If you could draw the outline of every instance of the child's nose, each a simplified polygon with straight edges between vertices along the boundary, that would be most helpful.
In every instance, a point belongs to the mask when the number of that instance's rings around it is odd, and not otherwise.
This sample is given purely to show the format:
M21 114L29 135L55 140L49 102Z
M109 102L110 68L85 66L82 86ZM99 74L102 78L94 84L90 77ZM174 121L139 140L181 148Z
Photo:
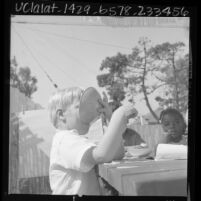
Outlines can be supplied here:
M175 129L175 124L173 123L171 124L170 125L170 129Z

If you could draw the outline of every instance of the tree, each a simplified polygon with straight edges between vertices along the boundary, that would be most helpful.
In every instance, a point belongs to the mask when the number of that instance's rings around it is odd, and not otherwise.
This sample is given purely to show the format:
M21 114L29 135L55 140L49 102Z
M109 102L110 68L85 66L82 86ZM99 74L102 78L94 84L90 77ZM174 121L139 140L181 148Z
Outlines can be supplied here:
M154 84L154 87L152 84L148 86L147 84L146 86L146 80L149 72L153 70L152 65L153 62L151 58L150 57L150 52L148 48L148 43L149 45L150 41L148 38L141 38L138 43L141 47L142 50L140 51L139 49L134 51L133 52L131 56L132 60L131 59L131 63L137 63L133 66L136 67L134 68L141 69L141 71L138 76L139 77L140 85L139 92L142 92L144 96L145 101L148 108L151 113L156 120L159 121L159 119L158 117L152 108L148 97L149 94L153 92L149 91L154 88L156 89L157 88ZM133 59L133 54L134 52L135 58L137 55L137 59ZM135 83L138 84L138 83L139 82Z
M20 67L18 70L18 64L15 57L11 60L10 75L10 85L15 88L18 88L20 92L22 92L26 96L30 98L31 98L31 96L37 89L37 85L36 87L37 81L36 77L31 75L31 71L29 67Z
M19 81L17 73L17 67L18 65L15 57L12 59L11 60L10 75L10 84L11 86L16 88L19 84Z
M109 94L110 94L110 98L120 103L125 97L126 93L130 93L131 95L130 101L134 102L134 97L139 94L143 94L144 99L147 106L150 112L155 119L159 122L159 117L152 108L152 106L149 100L149 96L161 88L160 92L164 94L163 97L157 95L156 99L160 106L174 102L181 105L180 103L182 102L181 97L182 91L182 87L185 88L183 91L187 92L186 87L184 85L188 84L187 68L188 56L178 58L179 52L185 44L181 43L173 43L175 44L165 43L150 48L150 39L143 37L139 40L138 45L133 48L131 54L126 55L119 53L112 57L108 57L103 61L101 65L100 70L108 70L108 73L97 76L99 87L105 87ZM186 66L186 70L182 70L184 65ZM186 99L184 99L184 106L186 103Z
M27 97L31 98L31 95L37 90L37 86L36 85L37 81L36 77L32 76L31 75L31 71L29 67L23 67L25 68L20 68L19 71L18 75L20 83L19 81L19 88L20 92L24 93Z
M158 96L156 97L156 101L163 105L175 107L176 108L182 112L186 110L187 109L188 97L188 83L189 61L189 57L187 53L184 57L181 57L181 53L183 46L184 48L185 44L180 42L172 44L168 43L164 43L156 46L151 49L152 55L152 57L156 60L161 61L161 75L159 76L155 75L155 77L163 83L167 85L168 85L168 90L167 88L164 94L167 96L162 98L163 97Z
M130 55L124 55L119 53L115 56L111 57L107 57L102 63L100 69L101 71L106 69L110 72L97 76L99 87L106 87L111 99L116 102L120 105L122 101L125 97L126 92L130 93L131 97L129 100L130 102L134 102L134 93L138 94L139 93L143 93L146 104L152 114L158 122L158 117L154 112L149 101L148 95L148 91L152 90L151 86L146 85L146 81L147 77L151 64L151 62L149 50L147 50L149 41L147 38L141 38L139 41L139 47L135 47Z
M121 101L125 98L125 91L124 89L126 80L124 77L124 73L128 64L128 59L126 55L119 53L117 55L112 57L108 57L104 60L103 61L100 68L101 71L106 70L107 70L110 72L103 74L97 76L98 85L101 87L105 87L110 97L114 102L117 105L121 105Z

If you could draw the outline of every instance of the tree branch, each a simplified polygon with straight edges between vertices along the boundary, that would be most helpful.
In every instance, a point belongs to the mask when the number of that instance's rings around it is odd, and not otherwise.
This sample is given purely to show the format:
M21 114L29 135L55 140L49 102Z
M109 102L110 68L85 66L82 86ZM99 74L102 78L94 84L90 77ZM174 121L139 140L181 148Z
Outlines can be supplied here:
M137 65L129 65L127 66L133 68L142 69L143 71L144 67L137 67Z
M153 73L154 77L158 79L159 81L167 83L167 80L164 80L158 77L158 76Z
M142 74L144 72L138 72L133 69L128 69L127 73Z

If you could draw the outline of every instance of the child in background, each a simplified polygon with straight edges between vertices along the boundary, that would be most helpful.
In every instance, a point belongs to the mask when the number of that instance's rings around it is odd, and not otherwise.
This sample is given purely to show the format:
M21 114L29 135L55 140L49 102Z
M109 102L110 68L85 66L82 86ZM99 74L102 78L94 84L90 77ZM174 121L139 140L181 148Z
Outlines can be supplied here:
M134 130L130 128L127 128L123 135L124 142L124 146L134 146L139 145L146 144L145 142L138 133Z
M167 108L167 109L162 111L160 115L160 119L162 126L163 130L165 134L163 143L172 144L182 144L186 145L187 144L187 140L185 136L186 126L186 124L184 118L181 113L177 110L172 108Z
M177 110L172 108L168 108L164 110L163 110L160 115L160 120L164 133L163 135L153 147L149 147L145 152L140 154L138 157L154 158L155 157L158 144L180 144L187 145L187 138L185 134L186 128L186 124L184 118L181 113Z
M100 188L97 176L96 175L94 167L98 164L110 162L114 159L117 154L120 145L122 141L122 135L125 130L129 118L136 115L137 111L131 105L118 108L112 115L107 129L98 145L94 144L83 136L89 131L90 123L86 124L81 120L79 112L80 100L84 91L77 87L68 88L68 89L61 90L55 93L49 101L50 119L53 124L57 129L56 133L53 139L50 157L50 165L49 172L50 184L53 194L74 195L100 195ZM97 110L100 114L104 113L109 118L111 117L107 110L107 105L101 100L99 100L99 106Z
M158 146L156 146L155 153L155 160L186 159L187 159L187 138L185 138L186 124L184 118L181 113L177 110L172 108L169 108L161 112L160 118L163 130L164 131L163 138L158 144Z

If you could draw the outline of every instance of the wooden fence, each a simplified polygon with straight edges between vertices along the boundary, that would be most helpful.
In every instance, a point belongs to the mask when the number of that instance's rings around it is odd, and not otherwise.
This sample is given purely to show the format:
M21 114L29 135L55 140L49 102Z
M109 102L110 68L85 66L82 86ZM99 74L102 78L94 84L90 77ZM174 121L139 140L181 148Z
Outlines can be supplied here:
M13 113L10 114L9 131L9 187L8 192L11 193L17 193L19 192L18 179L19 155L19 148L18 144L19 132L19 124L18 117Z
M26 194L51 194L48 175L49 167L49 155L53 133L54 133L52 129L49 125L44 123L44 116L40 115L40 111L27 111L25 115L28 116L28 118L22 118L23 113L19 113L17 117L15 114L10 123L9 158L9 193L11 194L15 193ZM29 118L30 113L33 118L33 123L32 121L33 127L26 120L31 118ZM41 132L38 132L34 127L41 129ZM43 129L43 127L47 127L47 130ZM39 125L38 121L43 122ZM33 115L39 113L39 118L37 115ZM43 137L39 135L43 135Z
M46 173L46 175L26 175L27 171L30 166L29 165L25 171L23 168L27 163L28 160L33 165L33 159L35 159L34 162L40 165L38 158L42 156L44 161L44 154L42 155L41 151L33 147L33 142L29 141L35 139L33 138L34 134L30 139L30 132L26 132L26 135L23 135L22 130L22 126L24 131L28 131L28 127L23 127L20 116L20 114L26 114L27 110L32 110L42 108L37 104L36 104L31 100L22 94L16 89L10 87L10 107L9 130L9 159L8 192L10 194L50 194L51 192L49 184L49 178ZM46 163L41 164L47 173L49 159L46 158ZM34 167L34 171L37 171L38 167ZM22 166L22 163L25 163L25 165ZM46 166L42 165L46 164ZM23 176L22 171L24 174Z

